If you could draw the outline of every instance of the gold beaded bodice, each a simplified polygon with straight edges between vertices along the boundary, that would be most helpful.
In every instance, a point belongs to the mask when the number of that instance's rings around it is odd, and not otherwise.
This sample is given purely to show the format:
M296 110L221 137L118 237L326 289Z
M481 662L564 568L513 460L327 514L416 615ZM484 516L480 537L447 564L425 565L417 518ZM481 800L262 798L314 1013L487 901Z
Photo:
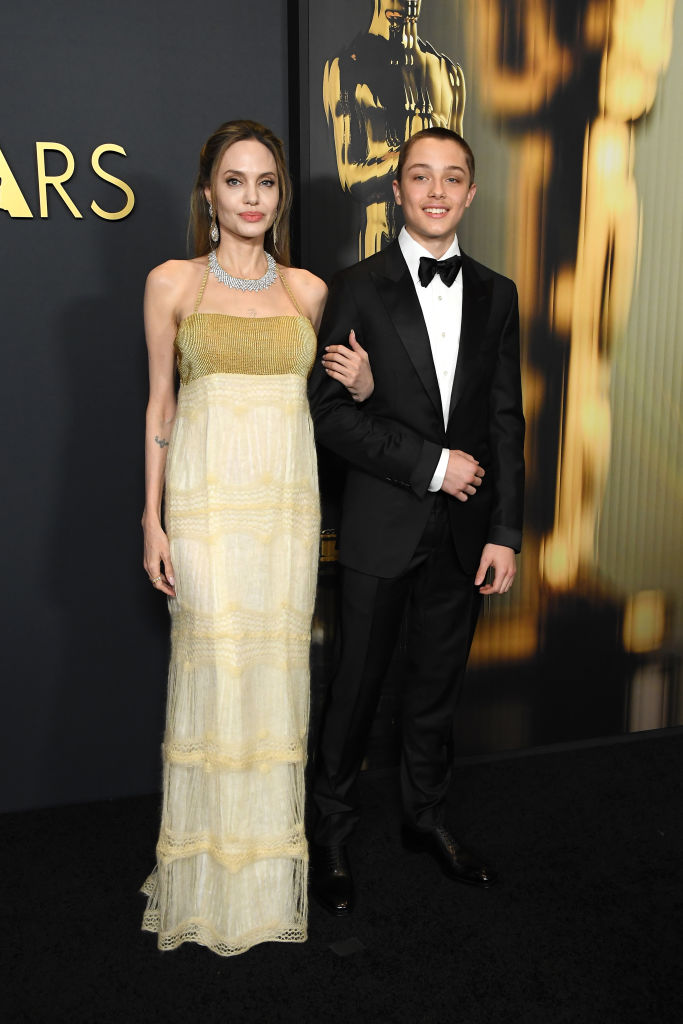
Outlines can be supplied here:
M216 313L193 313L180 323L175 341L180 382L185 385L203 376L216 373L232 373L256 375L283 374L297 374L306 378L310 372L316 349L316 337L310 321L303 316L288 315L252 318Z
M193 311L179 325L174 344L181 384L186 385L202 377L213 374L279 375L294 374L308 378L316 353L316 337L312 324L301 311L283 276L278 275L300 314L259 317L249 317L198 311L206 281L206 273Z

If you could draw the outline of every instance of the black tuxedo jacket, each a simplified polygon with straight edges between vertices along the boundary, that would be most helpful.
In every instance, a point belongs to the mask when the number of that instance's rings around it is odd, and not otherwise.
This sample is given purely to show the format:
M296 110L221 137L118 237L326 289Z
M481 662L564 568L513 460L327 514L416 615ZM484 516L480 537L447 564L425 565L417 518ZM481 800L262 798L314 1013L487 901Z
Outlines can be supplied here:
M435 495L427 490L443 448L462 450L477 459L486 472L481 488L466 502L448 498L450 523L458 557L465 572L475 572L486 541L519 549L521 545L524 473L523 449L524 431L520 378L518 305L515 284L462 254L463 302L460 345L446 429L428 334L412 278L397 241L387 249L337 274L332 283L320 330L318 358L310 380L310 403L318 441L348 461L339 537L340 561L351 568L380 577L395 577L406 568L424 531ZM369 355L376 388L366 403L355 403L346 389L326 374L320 363L325 345L347 344L350 328Z

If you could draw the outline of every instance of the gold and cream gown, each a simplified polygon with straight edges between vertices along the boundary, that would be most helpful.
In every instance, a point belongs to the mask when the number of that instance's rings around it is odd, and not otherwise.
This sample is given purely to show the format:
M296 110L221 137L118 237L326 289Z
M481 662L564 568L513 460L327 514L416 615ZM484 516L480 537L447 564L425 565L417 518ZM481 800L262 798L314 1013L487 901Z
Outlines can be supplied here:
M180 324L175 341L180 379L177 414L167 457L165 511L178 597L169 601L172 627L167 714L163 751L163 806L156 867L142 888L148 899L142 929L157 932L159 949L170 950L185 941L195 941L222 955L237 954L262 941L305 941L307 916L307 849L304 831L304 774L309 703L309 640L315 590L319 528L318 472L305 386L316 352L315 330L303 314L253 318L198 312L206 281L206 274L192 314Z

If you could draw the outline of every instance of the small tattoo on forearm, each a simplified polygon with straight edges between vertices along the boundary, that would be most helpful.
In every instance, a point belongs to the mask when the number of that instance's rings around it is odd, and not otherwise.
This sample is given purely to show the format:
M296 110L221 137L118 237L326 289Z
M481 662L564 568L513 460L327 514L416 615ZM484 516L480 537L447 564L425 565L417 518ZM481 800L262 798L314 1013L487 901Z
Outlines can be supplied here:
M166 439L157 437L155 434L155 441L162 449L168 446L170 444Z

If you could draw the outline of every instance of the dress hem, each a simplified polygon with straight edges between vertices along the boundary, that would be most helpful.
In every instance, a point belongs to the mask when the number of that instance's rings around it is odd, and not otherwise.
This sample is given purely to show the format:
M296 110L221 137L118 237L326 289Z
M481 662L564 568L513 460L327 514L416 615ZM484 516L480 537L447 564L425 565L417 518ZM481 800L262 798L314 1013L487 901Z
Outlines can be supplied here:
M169 933L160 933L159 929L158 912L146 910L143 916L142 931L157 933L157 948L163 952L173 951L186 942L193 942L206 948L220 956L226 957L238 955L264 942L297 943L306 942L308 938L306 924L288 926L284 925L246 937L242 937L240 941L232 943L219 938L207 923L192 921L185 922Z

